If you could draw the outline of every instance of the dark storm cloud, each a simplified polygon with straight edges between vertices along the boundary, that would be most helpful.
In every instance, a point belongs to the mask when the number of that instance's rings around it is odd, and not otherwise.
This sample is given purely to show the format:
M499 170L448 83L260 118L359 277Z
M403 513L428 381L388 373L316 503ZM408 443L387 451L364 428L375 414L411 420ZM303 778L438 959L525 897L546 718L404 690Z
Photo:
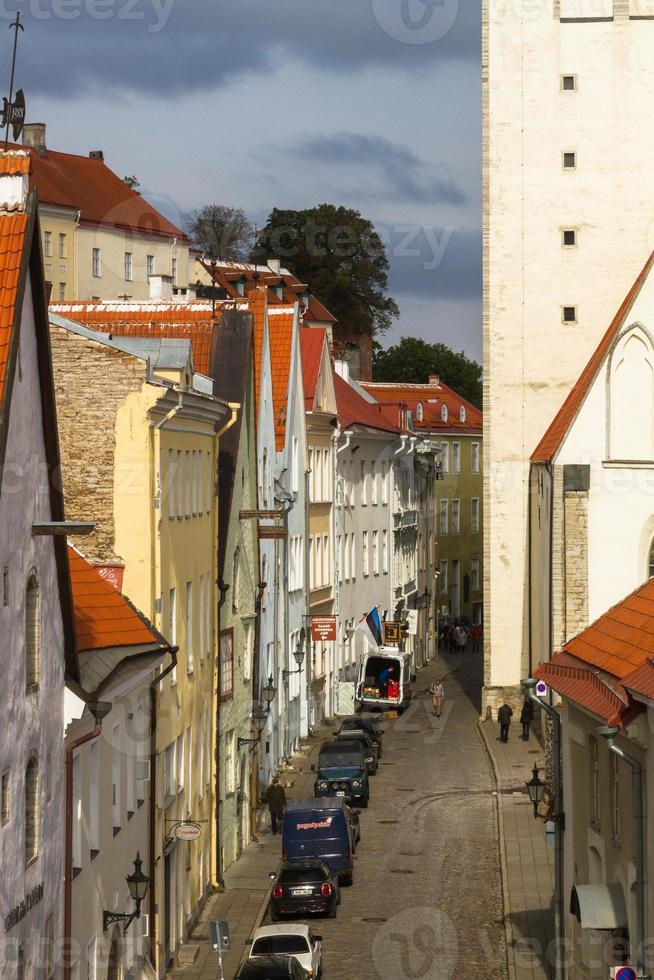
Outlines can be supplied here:
M447 176L435 176L428 173L426 165L408 148L382 137L375 137L352 133L341 133L330 136L311 137L298 143L291 151L303 158L330 165L360 166L366 169L366 181L364 186L353 189L351 177L348 171L348 197L376 199L384 198L399 202L460 205L466 203L466 196L453 179Z
M456 300L477 298L481 296L482 278L482 262L481 235L479 231L459 230L452 227L385 225L376 224L386 248L390 264L389 279L389 293L394 296L409 295L416 298L432 298Z
M0 27L21 10L26 30L19 54L19 84L34 94L80 93L105 89L155 95L177 95L211 89L249 72L264 75L285 60L299 60L313 68L353 72L373 65L406 69L432 67L438 59L479 58L480 10L477 0L393 0L0 0ZM219 105L216 110L223 121L241 109L237 106ZM9 32L3 32L5 54L9 49ZM258 109L265 112L265 97Z

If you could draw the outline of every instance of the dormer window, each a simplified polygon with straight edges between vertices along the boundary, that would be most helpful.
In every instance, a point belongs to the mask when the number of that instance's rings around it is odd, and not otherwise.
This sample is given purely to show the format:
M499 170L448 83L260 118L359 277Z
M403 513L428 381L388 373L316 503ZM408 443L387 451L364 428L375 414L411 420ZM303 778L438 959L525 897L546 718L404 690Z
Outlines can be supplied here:
M245 287L246 281L244 277L242 277L235 281L235 286L240 296L245 296Z
M416 408L416 421L423 422L424 416L423 405L420 401Z
M464 406L460 406L459 418L461 423L465 423L466 421L466 410Z
M449 415L447 405L443 404L441 410L441 419L444 423L448 422Z

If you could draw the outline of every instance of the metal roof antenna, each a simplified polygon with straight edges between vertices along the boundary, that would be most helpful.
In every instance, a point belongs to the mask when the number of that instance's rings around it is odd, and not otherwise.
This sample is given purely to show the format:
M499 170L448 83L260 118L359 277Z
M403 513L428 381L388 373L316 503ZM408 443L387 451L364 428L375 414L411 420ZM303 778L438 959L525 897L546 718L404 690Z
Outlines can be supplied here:
M13 133L14 141L17 141L22 131L25 119L25 101L22 89L17 90L15 102L13 99L13 91L14 85L18 38L19 30L24 32L24 28L20 21L21 13L17 12L15 21L9 25L9 29L15 29L9 96L3 99L3 106L1 124L5 129L5 152L8 148L10 123L13 127Z

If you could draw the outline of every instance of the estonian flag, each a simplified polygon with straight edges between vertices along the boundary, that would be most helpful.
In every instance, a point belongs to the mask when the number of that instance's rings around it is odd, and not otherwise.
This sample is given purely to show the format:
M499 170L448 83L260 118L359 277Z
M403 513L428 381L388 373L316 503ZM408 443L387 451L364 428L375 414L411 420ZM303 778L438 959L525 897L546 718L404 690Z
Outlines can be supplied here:
M382 637L381 622L378 607L374 607L367 616L363 617L356 628L361 629L371 647L377 649L382 645Z

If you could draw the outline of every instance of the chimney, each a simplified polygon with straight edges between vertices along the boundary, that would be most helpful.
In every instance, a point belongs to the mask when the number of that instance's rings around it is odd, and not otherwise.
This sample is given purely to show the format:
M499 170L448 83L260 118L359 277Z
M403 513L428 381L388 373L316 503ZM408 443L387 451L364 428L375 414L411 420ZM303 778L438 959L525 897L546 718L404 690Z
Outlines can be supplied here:
M436 375L430 374L428 380L429 385L437 388L440 387L440 377Z
M349 365L346 360L336 359L334 362L334 370L341 378L347 382L350 380Z
M173 298L173 281L172 276L162 275L153 275L149 277L150 300L156 301L171 302Z
M277 275L281 274L281 260L277 258L270 258L267 260L267 264L271 271Z
M100 162L104 162L104 155L103 150L97 149L89 151L89 158L96 161Z
M11 213L24 212L29 191L30 155L26 150L10 151L0 151L0 213L5 211Z
M46 124L42 123L26 123L23 128L23 145L37 151L39 155L43 155L47 149L46 144Z

